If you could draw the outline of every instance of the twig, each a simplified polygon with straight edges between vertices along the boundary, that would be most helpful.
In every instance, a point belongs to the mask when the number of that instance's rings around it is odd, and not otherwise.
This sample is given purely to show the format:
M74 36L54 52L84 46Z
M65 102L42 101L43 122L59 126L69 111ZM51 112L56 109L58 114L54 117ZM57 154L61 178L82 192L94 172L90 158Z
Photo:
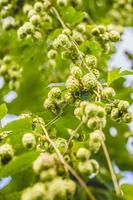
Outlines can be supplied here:
M69 37L73 45L77 51L81 60L82 60L83 65L84 64L88 71L90 71L89 67L87 65L84 60L83 56L79 49L78 45L71 35L69 35ZM64 22L61 18L56 8L52 6L51 8L51 12L54 13L61 24L64 29L67 28L67 27Z
M117 180L116 175L112 166L111 160L107 149L106 145L104 141L101 142L104 153L107 161L110 172L114 186L115 191L117 195L117 196L121 196L121 194L122 194L119 186Z
M117 179L116 175L112 166L112 164L109 154L108 150L104 141L102 139L101 143L104 154L108 165L111 176L113 183L115 191L117 195L117 196L121 196L121 191L119 185L117 181ZM101 102L101 98L99 95L99 102ZM103 129L101 128L100 128L101 130Z
M61 117L62 113L59 114L49 122L46 124L46 128L47 127L54 123Z
M69 145L74 136L82 125L83 125L83 121L81 121L77 127L73 132L73 133L70 137L68 141L67 145L64 151L64 154L67 152Z

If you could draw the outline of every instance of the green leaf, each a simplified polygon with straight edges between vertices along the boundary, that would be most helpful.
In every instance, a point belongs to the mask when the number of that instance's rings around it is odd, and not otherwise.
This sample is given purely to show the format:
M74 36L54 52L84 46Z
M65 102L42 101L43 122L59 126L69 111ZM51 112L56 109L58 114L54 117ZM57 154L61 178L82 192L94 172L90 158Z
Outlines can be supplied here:
M1 168L0 173L0 177L12 176L13 175L19 173L24 170L31 166L33 162L39 154L39 152L33 151L29 152L28 152L21 155L15 158L8 163L8 164Z
M16 192L12 192L14 193L4 194L0 195L0 200L10 200L8 199L13 200L20 200L20 196L21 198L20 193Z
M96 56L99 56L101 54L102 50L99 44L97 44L99 43L94 40L85 40L80 46L80 50L87 54L92 54Z
M124 195L124 200L132 200L133 198L133 185L123 184L121 187L122 190Z
M85 16L84 12L78 11L76 11L73 7L69 7L66 9L62 11L65 11L61 14L63 14L62 17L64 22L65 20L65 23L68 23L72 25L73 26L79 23L83 20Z
M121 69L119 68L114 68L112 71L108 72L108 83L109 85L118 79L126 75L133 75L133 72L132 71L124 70L126 71L121 71Z
M18 119L9 123L1 130L10 132L8 136L8 137L10 140L11 145L12 145L15 150L16 154L23 153L21 152L25 150L24 149L22 143L22 138L23 134L28 132L32 132L32 119L29 117L22 119Z
M6 186L1 189L0 190L0 196L14 193L14 192L18 192L22 190L30 185L32 185L36 180L36 176L32 169L31 168L27 168L26 170L21 171L18 173L14 175L12 175L11 180Z
M6 115L8 110L6 104L4 103L0 105L0 119L1 119Z
M29 117L25 118L23 118L15 120L7 124L3 129L3 131L11 131L16 133L19 132L23 132L28 130L32 130L32 126L31 128L32 124L32 119Z

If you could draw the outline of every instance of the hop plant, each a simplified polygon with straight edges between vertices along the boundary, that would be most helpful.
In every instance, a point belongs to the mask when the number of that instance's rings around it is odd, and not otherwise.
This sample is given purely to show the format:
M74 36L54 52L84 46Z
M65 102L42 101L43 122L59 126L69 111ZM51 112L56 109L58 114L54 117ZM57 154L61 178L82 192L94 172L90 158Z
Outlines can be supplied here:
M91 55L86 55L85 59L86 63L89 67L94 68L97 66L97 58L95 56Z
M4 56L3 60L5 64L10 64L12 60L11 56L9 55L5 55L7 56Z
M74 96L71 92L67 91L64 96L64 101L68 104L72 104L74 101Z
M95 76L91 73L87 73L87 74L83 76L82 81L83 85L85 90L89 90L94 89L97 85L97 80Z
M118 122L116 121L120 121L120 113L118 108L113 108L111 112L111 118L112 120Z
M13 160L14 155L14 151L11 145L9 144L4 144L0 146L0 164L3 165L7 164L12 158Z
M87 123L87 127L92 130L94 130L102 128L102 129L105 128L106 122L107 121L103 118L104 119L100 119L100 118L96 116L97 117L94 117L88 120Z
M68 36L71 35L71 30L68 28L64 28L62 31L62 33Z
M113 88L109 87L105 87L104 89L103 87L102 94L103 99L109 100L113 98L115 96L115 92Z
M85 160L89 159L91 154L89 150L85 148L81 147L83 148L79 148L77 152L77 158L79 158L81 160Z
M40 173L40 180L44 182L53 180L57 175L56 169L55 168L51 168L46 170L45 170Z
M124 113L122 117L123 122L128 123L132 122L133 121L133 117L132 113Z
M35 11L40 13L41 12L43 11L44 7L42 2L36 2L34 5L34 7Z
M118 104L118 109L123 112L128 110L129 106L129 105L128 101L120 100Z
M47 98L44 102L44 108L47 109L55 109L55 105L52 99L51 98Z
M29 20L31 23L32 24L36 26L40 24L41 22L41 17L40 16L36 14L37 15L32 15Z
M82 71L78 66L72 65L70 69L70 74L76 78L79 79L82 77Z
M62 138L59 138L55 140L55 144L62 154L64 152L67 146L67 141L66 140Z
M15 90L19 89L20 85L20 82L22 74L22 69L13 59L10 55L5 55L1 61L0 66L0 75L2 75L5 81L8 85L9 89L14 90Z
M54 167L55 162L54 157L52 154L48 153L44 153L40 154L40 156L34 161L33 166L33 170L36 174L40 174L43 170L48 169L52 167Z
M82 33L86 33L87 28L85 23L81 23L79 24L78 24L76 28L77 28L78 31Z
M91 160L87 160L83 162L79 162L78 167L78 171L83 175L91 175L93 172L93 167L90 161Z
M22 138L22 142L24 147L28 149L32 149L35 148L36 144L36 140L34 134L32 133L25 133Z
M56 87L55 87L53 88L52 88L48 94L48 98L59 98L61 96L61 92L60 88Z
M49 50L47 55L49 59L55 59L57 55L57 51L53 49L51 49Z
M66 188L67 190L66 185L66 183L62 178L58 177L54 179L50 184L50 188L49 188L51 195L52 193L53 199L59 198L61 199L65 198L67 192Z
M66 181L66 190L67 194L71 196L72 197L73 197L76 191L76 186L75 182L69 179L67 180Z
M99 164L96 160L92 159L90 161L93 167L93 169L94 171L92 172L96 174L99 173L100 168Z
M24 190L21 197L21 200L30 200L35 199L35 200L39 199L43 199L47 198L46 189L45 185L42 183L38 183L40 182L36 183L35 185L32 186L34 187L30 187Z
M56 114L60 112L61 112L65 105L65 101L63 97L61 96L61 92L60 88L56 87L55 87L51 89L48 94L48 98L44 101L44 107L45 109L49 109L50 110Z
M60 34L54 42L54 47L57 48L58 46L61 47L68 48L68 50L71 46L71 42L69 40L68 36L64 34Z
M92 34L99 43L102 48L103 48L103 52L105 53L109 53L111 45L110 42L115 42L119 41L120 37L120 36L119 32L118 32L114 30L108 31L108 30L105 26L101 25L97 25L96 27L92 28Z
M119 41L120 37L120 36L119 32L115 31L113 31L113 30L109 32L109 37L112 42L116 42Z
M76 117L80 120L81 120L86 124L88 128L94 130L102 128L103 129L106 125L106 113L104 108L99 106L98 105L87 102L82 102L79 106L79 107L75 109L74 113Z
M68 0L57 0L57 5L60 6L67 6L68 4Z
M78 92L80 90L81 86L81 85L79 81L79 80L72 76L69 76L66 82L66 87L68 90L69 91L73 93Z
M105 138L103 132L99 130L96 130L90 134L89 142L89 146L92 152L96 153L100 148L101 146L101 142L104 141Z
M75 30L72 32L72 36L75 42L76 41L77 43L81 43L85 40L84 39L81 33Z

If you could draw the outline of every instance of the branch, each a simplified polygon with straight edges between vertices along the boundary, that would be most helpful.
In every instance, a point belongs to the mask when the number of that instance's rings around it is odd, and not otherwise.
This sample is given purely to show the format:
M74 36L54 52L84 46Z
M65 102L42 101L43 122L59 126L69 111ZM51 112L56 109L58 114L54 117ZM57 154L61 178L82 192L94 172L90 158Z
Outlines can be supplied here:
M105 143L106 142L102 141L102 147L106 158L107 162L110 172L114 186L115 191L117 195L117 196L121 196L122 195L119 185L117 181L117 178L113 168L112 165L110 157Z

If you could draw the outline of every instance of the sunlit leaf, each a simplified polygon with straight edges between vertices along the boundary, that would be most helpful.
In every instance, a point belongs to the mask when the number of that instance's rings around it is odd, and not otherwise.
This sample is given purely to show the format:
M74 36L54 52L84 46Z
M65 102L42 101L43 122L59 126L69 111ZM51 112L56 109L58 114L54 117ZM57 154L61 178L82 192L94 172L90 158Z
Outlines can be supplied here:
M121 71L121 68L114 68L112 71L108 72L108 83L109 85L118 79L124 76L129 75L133 75L133 72L132 71L124 70L126 71Z

